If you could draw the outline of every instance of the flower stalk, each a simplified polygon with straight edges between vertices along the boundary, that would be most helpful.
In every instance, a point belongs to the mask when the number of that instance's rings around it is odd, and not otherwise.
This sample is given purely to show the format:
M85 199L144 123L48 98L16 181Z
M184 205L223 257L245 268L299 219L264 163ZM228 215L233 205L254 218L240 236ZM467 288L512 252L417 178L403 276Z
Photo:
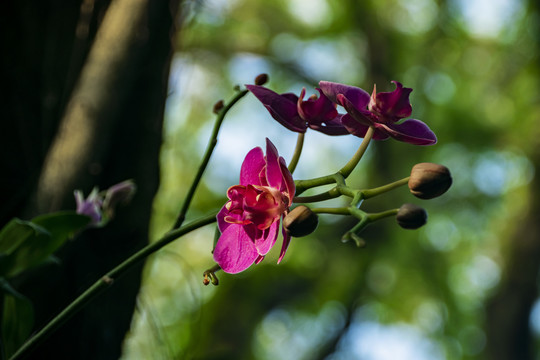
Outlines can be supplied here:
M189 207L199 183L209 162L214 149L217 144L217 139L220 128L227 113L236 103L249 92L246 90L241 90L232 99L217 112L217 117L202 160L194 179L187 193L175 223L172 229L177 229L181 227L185 219Z
M294 172L299 161L300 156L303 148L305 133L298 133L297 141L293 155L293 156L289 164L288 168L291 174L294 173Z
M104 275L77 298L43 328L38 332L27 340L9 360L21 359L49 336L60 326L78 312L95 297L113 285L115 280L148 256L159 250L178 238L184 235L216 221L216 212L193 221L178 229L174 229L168 232L160 239L146 246Z

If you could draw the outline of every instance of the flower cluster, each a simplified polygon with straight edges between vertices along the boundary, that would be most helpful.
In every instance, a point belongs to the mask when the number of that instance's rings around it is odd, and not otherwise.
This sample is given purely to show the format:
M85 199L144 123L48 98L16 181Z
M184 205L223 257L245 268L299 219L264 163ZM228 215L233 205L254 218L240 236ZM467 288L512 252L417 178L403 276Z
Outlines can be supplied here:
M391 92L383 92L377 93L375 86L371 96L361 88L321 80L317 89L319 97L313 96L304 101L305 88L301 91L300 96L290 93L278 94L262 86L250 85L245 85L265 106L273 118L290 130L297 132L304 133L308 127L329 135L339 135L352 134L359 137L364 137L369 127L374 127L375 131L373 140L383 140L391 137L397 140L417 145L434 145L437 140L435 135L426 124L419 120L410 119L397 123L412 114L412 107L408 99L412 89L403 87L401 83L393 81L397 88ZM339 114L336 109L336 105L340 105L345 108L347 114Z
M359 209L362 200L408 183L412 194L423 199L439 196L449 188L451 181L449 170L439 165L424 163L414 167L410 177L394 183L362 192L348 188L344 182L350 171L339 171L335 175L297 182L300 187L296 188L291 173L272 142L266 139L266 157L260 147L252 149L245 158L240 171L240 183L227 189L228 200L217 215L218 227L221 233L214 249L213 257L221 269L228 273L238 273L263 260L276 242L282 218L283 243L277 263L282 260L292 237L304 236L314 231L318 223L317 211L353 215L359 219L359 224L344 235L343 240L354 239L359 246L363 242L356 233L368 223L394 214L399 225L408 229L420 227L427 221L427 213L421 208L411 204L378 214L368 214ZM363 148L347 165L354 168L360 159L369 140L384 140L389 138L415 145L434 145L437 141L436 136L424 122L416 119L408 119L413 111L408 97L412 90L395 81L396 90L389 92L376 92L375 86L371 95L360 88L321 80L317 93L305 100L306 92L305 87L298 96L292 93L279 94L263 86L264 81L255 81L256 85L246 85L247 89L263 104L273 118L289 130L302 134L309 128L328 135L342 135L351 134L364 139ZM316 210L301 204L290 210L293 203L325 200L342 195L353 197L350 207L331 210L327 208ZM301 198L294 192L327 184L332 182L341 183L331 191L311 197ZM205 283L209 282L208 276L217 284L214 272L210 270L205 273ZM346 113L338 113L338 105L344 109Z

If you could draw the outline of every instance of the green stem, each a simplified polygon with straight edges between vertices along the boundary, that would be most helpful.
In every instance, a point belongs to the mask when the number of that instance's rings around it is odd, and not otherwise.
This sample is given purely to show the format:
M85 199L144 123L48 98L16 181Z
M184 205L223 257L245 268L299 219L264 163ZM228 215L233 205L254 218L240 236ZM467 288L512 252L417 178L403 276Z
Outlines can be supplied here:
M316 208L310 209L315 213L321 213L339 215L350 215L350 209L347 207L342 207L340 208Z
M344 178L347 178L357 165L363 156L373 136L374 132L374 128L370 126L364 137L362 142L355 154L343 168L339 170L339 173L343 175Z
M10 359L11 360L19 359L28 354L66 321L79 311L94 298L108 288L113 285L114 281L149 255L157 251L174 240L190 232L216 221L216 213L198 219L178 229L174 229L165 234L162 238L148 245L136 253L106 274L97 281L54 318L43 328L24 343Z
M363 198L366 199L376 196L394 189L404 185L408 183L409 179L409 177L407 177L400 180L375 188L366 190L362 190Z
M296 189L296 195L299 195L307 189L320 186L329 184L336 183L336 176L341 176L342 180L348 177L357 165L363 156L373 136L374 128L370 127L367 132L360 145L357 151L345 166L344 166L335 174L324 176L317 178L305 180L299 180L295 181Z
M298 203L309 203L322 201L327 200L338 197L341 195L337 190L337 188L334 188L326 192L311 196L297 197L293 197L293 202Z
M186 214L194 195L198 185L209 162L210 158L217 143L217 137L222 123L227 113L238 101L248 93L248 90L244 90L239 92L232 98L230 102L221 109L217 116L212 133L208 142L206 150L196 175L191 185L185 198L173 229L178 229L184 222Z
M305 133L299 133L297 139L297 141L293 156L289 164L288 168L291 174L295 171L297 165L303 148Z
M397 213L399 209L393 209L389 210L377 213L372 213L368 214L368 216L369 222L373 222L387 217L395 216Z

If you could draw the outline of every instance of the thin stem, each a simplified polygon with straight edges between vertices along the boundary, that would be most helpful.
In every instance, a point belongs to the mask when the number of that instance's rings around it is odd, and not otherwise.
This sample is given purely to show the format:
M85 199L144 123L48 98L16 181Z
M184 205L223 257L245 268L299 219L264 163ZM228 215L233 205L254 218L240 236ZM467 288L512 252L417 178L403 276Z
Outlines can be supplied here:
M387 217L395 216L397 213L399 209L393 209L389 210L377 213L372 213L368 214L368 216L369 222L373 222Z
M356 152L346 165L341 168L337 173L330 175L324 176L317 178L305 180L298 180L295 182L296 188L296 195L299 195L307 189L320 186L329 184L336 183L336 176L341 176L343 180L348 177L357 165L363 156L372 138L374 133L374 128L370 126L358 149Z
M302 151L304 141L305 133L299 133L297 139L297 141L293 156L289 164L288 168L291 174L295 171L297 165Z
M194 195L198 185L208 164L213 151L217 143L217 137L222 123L227 113L238 101L248 93L248 90L244 90L237 93L225 107L218 113L211 136L210 137L202 160L195 177L191 185L185 198L173 229L178 229L184 222L186 214Z
M310 209L315 213L322 213L340 215L350 215L350 209L347 207L342 207L340 208L316 208Z
M337 188L334 188L326 192L315 195L309 196L299 197L295 197L293 198L293 202L298 203L306 203L317 202L327 200L338 197L341 195L337 190Z
M370 126L365 135L360 146L354 155L349 161L343 168L339 170L339 173L343 175L344 178L347 178L357 165L363 156L373 136L374 132L374 127Z
M174 240L190 232L216 221L216 213L197 219L178 229L171 230L167 233L159 240L148 245L136 253L103 276L90 287L47 324L46 326L24 343L10 359L11 360L19 359L31 352L35 347L49 336L60 326L79 311L94 298L108 288L113 285L114 281L149 255L157 251Z
M400 180L375 188L362 191L364 199L368 199L372 197L376 196L394 189L404 185L408 183L409 179L409 177L407 177Z

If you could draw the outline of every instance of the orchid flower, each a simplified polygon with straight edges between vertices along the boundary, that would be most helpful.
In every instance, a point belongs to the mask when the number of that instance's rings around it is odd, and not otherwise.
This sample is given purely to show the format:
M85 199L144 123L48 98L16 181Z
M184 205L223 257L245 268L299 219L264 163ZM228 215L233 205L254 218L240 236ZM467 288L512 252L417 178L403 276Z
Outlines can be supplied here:
M266 157L260 147L253 148L246 156L243 162L240 173L240 184L230 187L227 192L229 200L218 213L217 218L218 226L221 233L213 253L214 260L226 273L238 273L263 260L265 256L274 245L277 239L281 217L288 213L295 191L295 186L292 176L287 167L284 159L280 157L277 150L271 141L266 139ZM283 237L283 243L278 261L281 262L290 242L290 235L282 229Z
M98 227L104 226L114 215L115 207L120 203L128 203L134 195L136 191L136 184L131 180L127 180L112 186L105 191L99 191L97 187L94 188L85 200L82 190L75 190L74 195L76 203L76 213L83 215L89 216L91 219L89 226Z
M329 135L343 135L348 134L347 130L341 123L341 118L342 114L338 114L335 106L318 88L319 96L314 95L304 100L306 89L302 90L300 96L290 93L278 94L273 91L262 86L254 85L246 85L246 88L250 91L260 100L270 113L273 118L288 129L295 132L305 133L308 127Z
M97 226L101 222L103 213L102 211L103 197L98 193L98 189L95 187L85 200L82 191L78 190L74 190L74 195L76 203L76 212L77 214L89 216L91 219L90 226Z
M411 116L412 108L408 98L412 89L403 87L401 83L392 81L397 87L394 91L376 93L376 86L371 96L365 91L359 88L333 82L321 81L319 85L322 91L331 101L344 107L348 113L341 118L342 123L351 134L363 138L370 126L374 128L373 140L383 140L391 137L397 140L416 145L433 145L438 141L435 135L426 124L419 120L411 119L398 123L401 119Z

